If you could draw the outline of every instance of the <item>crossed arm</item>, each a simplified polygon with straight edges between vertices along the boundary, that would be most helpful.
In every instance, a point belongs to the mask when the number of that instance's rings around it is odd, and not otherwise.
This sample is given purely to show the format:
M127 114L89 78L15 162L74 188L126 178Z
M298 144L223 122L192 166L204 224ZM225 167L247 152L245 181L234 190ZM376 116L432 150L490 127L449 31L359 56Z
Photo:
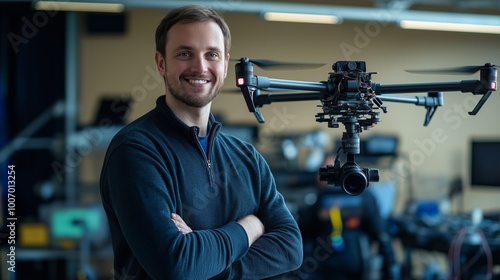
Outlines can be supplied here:
M260 220L254 215L248 215L237 221L244 229L248 237L249 243L249 247L264 233L264 226ZM192 230L178 214L172 213L171 215L171 219L179 230L184 234L192 233Z
M238 213L248 213L242 218L227 217L227 224L220 224L217 228L197 227L195 223L188 225L184 220L188 221L189 209L178 214L170 215L175 210L182 211L182 204L174 183L165 171L164 160L160 157L152 157L143 151L145 142L135 143L126 142L114 149L104 169L101 185L104 206L109 216L110 227L114 236L114 247L116 258L115 267L120 271L123 267L131 275L148 275L152 278L179 278L181 273L184 278L199 279L211 278L221 279L266 278L298 267L302 259L302 245L299 232L295 222L285 206L282 196L277 192L270 172L263 160L250 162L248 168L261 168L258 172L261 176L253 179L260 188L255 190L242 189L250 205L247 209L238 203ZM134 176L123 176L123 174L134 174ZM175 223L170 225L169 219ZM151 244L155 245L151 251Z

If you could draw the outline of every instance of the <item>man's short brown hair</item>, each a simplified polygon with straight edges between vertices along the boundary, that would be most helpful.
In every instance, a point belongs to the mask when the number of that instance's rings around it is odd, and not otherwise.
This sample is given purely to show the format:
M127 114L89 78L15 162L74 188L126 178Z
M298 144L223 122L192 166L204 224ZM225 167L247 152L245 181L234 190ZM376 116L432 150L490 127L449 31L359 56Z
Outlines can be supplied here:
M165 16L157 27L155 35L156 51L160 52L165 58L165 48L167 40L167 35L170 28L177 23L187 23L208 21L212 21L219 25L222 31L224 38L224 45L226 54L228 54L231 46L231 36L229 28L222 17L214 10L210 8L199 5L187 5L172 10Z

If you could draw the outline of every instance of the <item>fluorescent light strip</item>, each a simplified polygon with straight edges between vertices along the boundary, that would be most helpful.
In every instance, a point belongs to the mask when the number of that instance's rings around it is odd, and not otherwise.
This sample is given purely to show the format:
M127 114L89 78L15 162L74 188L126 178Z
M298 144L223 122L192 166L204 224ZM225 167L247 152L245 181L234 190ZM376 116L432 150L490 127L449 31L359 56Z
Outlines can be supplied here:
M124 11L124 4L106 3L99 3L77 2L51 1L38 1L35 5L35 9L38 10L66 11L91 12L98 12L119 13Z
M331 15L304 14L294 13L288 13L268 12L263 13L263 18L268 21L296 22L303 23L310 23L331 24L335 24L339 23L339 18L335 16Z
M483 33L496 34L500 34L500 26L489 25L471 24L454 23L436 22L419 21L407 20L402 20L399 22L399 26L404 29L415 29L424 30L443 31L460 32Z

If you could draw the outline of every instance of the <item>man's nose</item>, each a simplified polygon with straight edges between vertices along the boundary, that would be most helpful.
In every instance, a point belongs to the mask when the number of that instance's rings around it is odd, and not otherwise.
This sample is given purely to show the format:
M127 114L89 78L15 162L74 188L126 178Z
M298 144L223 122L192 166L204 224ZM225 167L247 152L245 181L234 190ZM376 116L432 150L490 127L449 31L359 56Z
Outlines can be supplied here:
M207 72L207 62L205 58L200 56L197 56L192 60L191 69L192 72L202 74L206 72Z

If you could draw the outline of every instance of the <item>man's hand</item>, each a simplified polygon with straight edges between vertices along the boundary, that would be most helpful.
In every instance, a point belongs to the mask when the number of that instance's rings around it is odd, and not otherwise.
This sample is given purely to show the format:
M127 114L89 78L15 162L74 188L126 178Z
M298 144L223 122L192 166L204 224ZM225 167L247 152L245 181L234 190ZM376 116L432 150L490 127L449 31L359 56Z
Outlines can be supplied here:
M246 232L248 237L249 243L249 248L265 231L263 223L261 222L259 218L252 214L244 217L237 222L241 225L242 225Z
M184 235L189 233L193 231L192 230L184 221L180 216L174 213L171 214L171 219L177 227Z
M259 218L252 214L244 217L237 222L243 227L247 234L249 242L249 248L265 231L264 226L262 222L261 222ZM178 214L172 213L171 215L171 219L174 223L180 232L185 235L193 231L186 223Z

